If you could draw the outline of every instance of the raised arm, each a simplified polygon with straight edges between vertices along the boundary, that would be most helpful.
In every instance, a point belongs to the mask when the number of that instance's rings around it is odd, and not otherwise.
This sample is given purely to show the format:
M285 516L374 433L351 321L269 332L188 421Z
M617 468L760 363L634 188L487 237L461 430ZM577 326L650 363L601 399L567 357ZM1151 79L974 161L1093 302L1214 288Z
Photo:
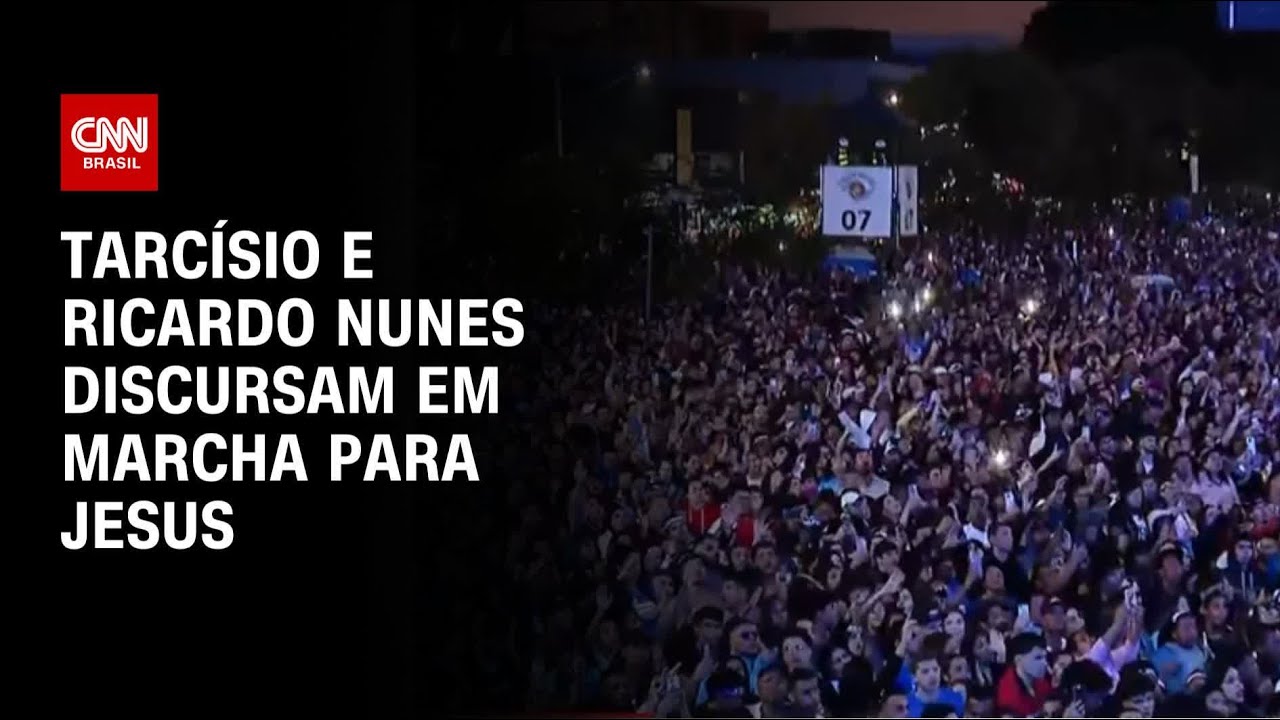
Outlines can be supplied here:
M1105 667L1103 660L1109 661L1112 649L1123 636L1129 625L1129 613L1127 605L1122 603L1115 613L1113 621L1103 635L1097 639L1089 652L1089 657Z

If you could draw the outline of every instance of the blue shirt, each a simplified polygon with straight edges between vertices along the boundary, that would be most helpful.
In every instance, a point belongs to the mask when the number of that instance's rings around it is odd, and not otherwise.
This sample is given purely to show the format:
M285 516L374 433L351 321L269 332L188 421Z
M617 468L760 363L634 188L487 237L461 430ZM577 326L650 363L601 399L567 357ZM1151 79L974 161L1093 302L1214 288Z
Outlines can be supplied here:
M773 662L773 658L763 653L752 656L743 654L734 656L745 664L748 675L748 685L750 692L756 693L758 686L758 679L762 671Z
M1200 647L1185 648L1175 643L1165 643L1154 655L1152 662L1161 679L1165 682L1167 693L1174 694L1185 692L1188 676L1195 670L1205 671L1206 657L1204 650Z
M919 338L908 338L903 345L908 358L913 363L921 362L927 354L930 342L926 336Z
M957 715L963 716L965 707L965 698L957 692L945 686L940 686L937 697L933 702L950 706L954 709ZM914 691L908 696L907 705L907 717L917 718L921 717L927 703L920 698Z
M748 685L750 692L754 694L758 692L758 679L761 672L770 665L769 658L762 653L754 656L738 655L733 656L743 662L748 672ZM696 705L700 706L706 703L710 698L707 688L707 682L705 678L699 685L695 700Z
M909 694L913 692L915 687L914 675L906 662L902 662L899 672L895 681L895 689L902 693Z

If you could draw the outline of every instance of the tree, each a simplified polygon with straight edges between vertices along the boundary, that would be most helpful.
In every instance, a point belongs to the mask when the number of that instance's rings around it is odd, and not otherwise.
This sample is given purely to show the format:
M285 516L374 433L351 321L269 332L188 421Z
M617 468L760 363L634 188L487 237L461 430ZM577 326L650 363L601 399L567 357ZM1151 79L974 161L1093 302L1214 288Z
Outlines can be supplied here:
M904 109L924 130L922 150L930 164L947 170L967 196L984 192L995 172L1013 177L1041 192L1056 190L1061 181L1061 169L1074 150L1075 118L1073 99L1060 79L1046 66L1018 50L993 53L966 52L941 57L927 72L912 80L904 90Z
M1187 170L1180 153L1184 144L1200 137L1203 176L1220 186L1229 182L1276 183L1280 147L1273 129L1280 123L1280 92L1253 82L1231 87L1213 87L1208 76L1183 54L1169 49L1147 48L1111 55L1094 63L1065 65L1059 71L1023 51L971 52L942 57L925 73L912 80L904 90L904 109L921 124L923 163L937 169L925 175L926 182L941 182L953 200L967 197L972 205L988 205L987 188L995 173L1019 179L1034 194L1095 203L1128 193L1161 198L1187 189Z
M1021 49L1058 70L1093 65L1136 48L1158 48L1164 51L1171 50L1202 64L1217 52L1216 13L1213 3L1153 3L1128 0L1110 0L1106 2L1054 1L1034 13L1025 30Z
M533 295L552 294L595 293L602 288L592 284L599 278L606 278L616 265L632 268L643 253L644 242L636 240L642 227L637 211L623 202L643 187L638 164L629 152L608 156L573 156L559 158L546 154L495 164L489 178L492 185L483 193L468 193L462 197L474 199L459 215L477 237L485 237L487 266L482 269L488 279Z
M1164 196L1185 190L1185 173L1180 166L1180 148L1195 129L1202 127L1208 88L1203 76L1183 57L1164 50L1142 50L1112 57L1104 62L1069 72L1069 83L1078 105L1078 131L1073 145L1078 149L1068 187L1075 194L1110 196L1121 193L1136 193L1147 196Z
M1233 183L1249 183L1271 188L1280 188L1280 140L1276 130L1280 125L1280 92L1248 84L1235 87L1213 89L1207 103L1214 111L1206 114L1200 147L1204 182L1212 187Z
M1198 130L1203 176L1217 186L1234 181L1276 184L1280 171L1274 159L1280 156L1274 129L1280 122L1280 69L1277 65L1273 38L1264 33L1226 33L1217 26L1214 3L1072 2L1050 2L1031 17L1021 47L1063 74L1076 96L1081 126L1070 168L1070 192L1096 195L1127 191L1155 194L1186 190L1186 167L1178 167L1180 145Z
M799 189L816 186L818 169L827 155L834 151L835 138L830 125L830 109L823 105L792 105L780 103L774 96L753 97L745 107L739 146L745 155L746 193L749 199L759 204L770 203L781 205L792 201Z

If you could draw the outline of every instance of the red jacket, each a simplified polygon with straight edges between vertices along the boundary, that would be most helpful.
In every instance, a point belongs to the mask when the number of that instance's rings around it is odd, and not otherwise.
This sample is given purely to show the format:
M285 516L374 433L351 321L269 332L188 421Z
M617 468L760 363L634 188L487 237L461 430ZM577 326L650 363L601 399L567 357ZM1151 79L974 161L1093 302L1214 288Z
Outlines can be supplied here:
M697 509L691 507L685 500L685 513L688 526L695 538L705 534L721 516L721 508L718 503L710 502Z
M1280 518L1273 518L1264 524L1259 524L1255 526L1251 534L1254 540L1260 540L1266 537L1275 537L1277 533L1280 533Z
M741 515L733 529L734 533L734 541L737 545L749 548L754 548L756 532L756 523L754 517L747 515Z
M1025 717L1040 712L1048 696L1052 690L1052 684L1048 678L1042 678L1034 682L1033 687L1030 693L1017 676L1015 668L1010 665L997 683L995 705L996 713L1010 713Z

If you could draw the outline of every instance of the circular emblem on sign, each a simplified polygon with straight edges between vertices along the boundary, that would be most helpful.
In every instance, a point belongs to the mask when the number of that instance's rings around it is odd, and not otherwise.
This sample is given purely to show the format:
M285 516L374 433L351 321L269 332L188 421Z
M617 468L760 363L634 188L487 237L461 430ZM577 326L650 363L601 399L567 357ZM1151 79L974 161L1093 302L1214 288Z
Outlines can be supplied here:
M871 194L874 186L870 178L861 174L855 174L848 179L847 188L848 195L855 200L860 200Z

